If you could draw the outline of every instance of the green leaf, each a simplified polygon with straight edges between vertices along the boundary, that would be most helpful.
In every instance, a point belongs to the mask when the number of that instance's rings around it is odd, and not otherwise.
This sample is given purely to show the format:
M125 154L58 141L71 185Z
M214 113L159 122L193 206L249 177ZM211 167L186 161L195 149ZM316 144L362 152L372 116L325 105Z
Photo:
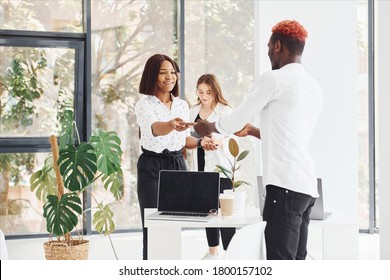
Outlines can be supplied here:
M233 188L236 188L242 185L243 184L248 185L252 185L250 183L245 181L239 180L237 181L235 181L234 184Z
M104 187L105 189L110 191L114 196L116 200L119 200L121 198L123 190L123 179L122 172L120 171L118 172L116 172L109 175L104 175L102 179L102 180L104 183Z
M244 151L238 156L237 161L240 161L244 159L249 154L249 150L246 150Z
M36 171L30 178L30 191L35 192L35 196L42 202L47 202L47 196L51 194L54 195L57 193L57 187L55 175L53 167L53 157L48 157L45 161L44 165L41 170Z
M111 233L115 230L115 225L113 221L114 212L112 211L108 205L104 206L102 205L104 204L100 203L98 205L99 210L94 213L93 220L93 224L96 230L101 234L107 235Z
M107 132L99 130L96 136L91 136L89 140L91 144L96 150L97 162L97 169L104 174L109 175L117 171L121 170L121 159L122 151L120 146L121 142L119 137L118 137L116 132Z
M59 201L56 195L48 195L48 201L43 207L43 215L46 219L47 227L47 231L58 236L62 236L67 233L71 232L76 226L78 222L78 217L82 212L82 206L80 198L74 193L67 193L62 196Z
M227 178L231 179L232 177L232 172L226 168L220 165L216 165L217 169L216 167L216 172L222 172Z
M60 149L64 149L69 145L73 145L74 143L74 116L73 111L69 110L65 110L62 117L60 122L62 126L61 128L61 132L59 138Z
M72 191L80 191L91 182L94 178L95 174L97 170L96 161L95 149L89 144L85 143L81 143L77 149L73 146L68 146L66 149L60 150L60 154L58 164L60 168L60 172L64 179L64 186L68 189Z
M229 145L229 150L231 154L233 157L237 157L237 156L239 153L239 147L237 141L235 139L231 138L228 143Z

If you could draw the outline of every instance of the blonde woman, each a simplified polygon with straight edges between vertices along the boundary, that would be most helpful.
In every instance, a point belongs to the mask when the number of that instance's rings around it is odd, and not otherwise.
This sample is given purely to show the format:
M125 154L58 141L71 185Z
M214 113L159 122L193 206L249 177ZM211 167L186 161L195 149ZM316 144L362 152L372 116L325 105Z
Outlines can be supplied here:
M221 88L215 75L211 74L204 74L197 81L196 93L198 97L197 102L190 110L190 121L206 120L210 122L214 122L224 115L232 112L232 109L226 100L223 96ZM192 168L200 171L214 171L216 163L217 164L225 166L229 166L228 157L229 155L227 142L229 138L220 134L214 133L211 136L218 145L218 149L213 151L207 151L203 149L197 149L193 151L193 157ZM236 230L235 228L206 228L206 235L209 247L209 250L203 258L208 260L219 259L220 255L218 249L219 246L220 232L224 251L226 250L228 245ZM197 137L196 133L193 130L193 136Z

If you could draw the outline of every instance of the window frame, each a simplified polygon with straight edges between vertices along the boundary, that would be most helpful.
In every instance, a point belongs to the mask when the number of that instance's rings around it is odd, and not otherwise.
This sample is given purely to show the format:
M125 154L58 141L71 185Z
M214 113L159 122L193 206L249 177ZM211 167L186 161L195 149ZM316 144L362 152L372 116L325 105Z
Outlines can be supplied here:
M56 47L75 49L75 55L74 105L76 120L81 139L85 139L86 131L86 123L85 119L86 111L86 106L84 90L85 60L85 34L47 32L25 31L20 31L0 30L0 46L7 47L20 47L43 48L58 48ZM46 137L0 137L0 153L17 153L40 152L45 152L50 151L49 135Z

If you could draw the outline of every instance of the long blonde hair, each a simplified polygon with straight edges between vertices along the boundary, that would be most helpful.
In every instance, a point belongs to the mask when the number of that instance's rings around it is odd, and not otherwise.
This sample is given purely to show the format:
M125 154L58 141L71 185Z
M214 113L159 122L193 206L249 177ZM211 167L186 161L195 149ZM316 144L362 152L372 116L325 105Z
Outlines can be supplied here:
M221 103L230 107L229 103L228 102L224 97L219 83L215 75L213 74L204 74L198 79L196 88L198 89L199 84L205 84L209 86L214 97L214 101L215 103L214 108L219 103ZM197 103L197 105L202 103L198 96Z

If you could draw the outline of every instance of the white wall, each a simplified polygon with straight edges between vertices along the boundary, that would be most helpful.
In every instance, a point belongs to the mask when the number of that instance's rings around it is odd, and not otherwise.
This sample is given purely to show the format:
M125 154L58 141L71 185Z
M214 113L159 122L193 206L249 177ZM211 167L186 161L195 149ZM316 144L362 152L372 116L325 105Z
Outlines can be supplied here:
M376 41L377 47L376 51L377 58L376 62L377 84L376 92L378 108L378 148L379 190L379 210L380 222L379 226L380 236L380 258L390 260L390 174L389 170L390 162L390 132L389 128L390 110L390 85L389 81L390 73L390 38L389 33L390 19L389 15L390 7L390 1L376 1L377 7L377 17L376 28L377 26Z
M272 27L281 20L290 19L298 20L305 27L309 33L302 59L302 63L305 67L318 81L322 86L327 96L327 104L321 115L312 141L311 150L316 165L318 176L323 178L325 208L335 213L343 213L348 220L358 222L358 163L357 132L357 42L356 33L357 9L355 1L269 1L261 0L259 5L260 31L260 73L270 69L267 45Z

